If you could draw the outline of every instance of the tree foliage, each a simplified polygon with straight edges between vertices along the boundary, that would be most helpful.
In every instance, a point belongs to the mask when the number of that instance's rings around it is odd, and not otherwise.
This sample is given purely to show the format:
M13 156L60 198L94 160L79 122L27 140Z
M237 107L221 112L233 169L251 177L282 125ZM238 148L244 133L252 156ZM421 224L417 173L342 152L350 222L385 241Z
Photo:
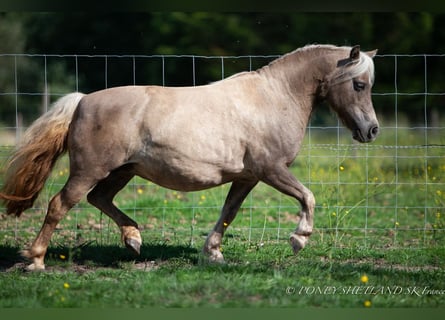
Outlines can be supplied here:
M360 44L364 50L379 49L379 54L445 53L445 15L430 13L231 13L205 12L121 13L67 13L4 13L0 15L0 29L1 53L116 55L204 55L208 56L257 55L280 55L310 43L330 43L338 45L349 45ZM51 84L51 89L61 92L78 88L85 92L90 92L104 87L103 65L99 63L88 65L88 75L79 74L79 83L70 75L75 74L76 65L61 59L20 59L13 62L11 56L0 56L0 115L3 122L15 123L15 98L10 93L18 89L22 92L41 92L45 80L41 75L42 63L46 65L48 72L46 81ZM171 85L192 84L189 74L190 62L183 63L179 60L170 62L165 67L166 78L176 80L164 84ZM409 78L414 88L424 79L418 73L424 73L422 63L411 65L400 65L398 72ZM138 78L136 82L163 84L157 73L152 71L162 68L158 65L149 65L138 68L138 74L144 75L144 79ZM31 104L23 112L26 120L32 120L40 110L41 99L23 98L20 104ZM377 78L382 87L393 88L394 70L383 68L377 71ZM130 71L116 67L115 73L121 80L106 85L132 84ZM210 65L201 70L203 77L202 82L218 80L219 70ZM422 104L411 100L406 107L407 113L416 114L422 110ZM433 72L430 76L431 87L440 87L441 74ZM226 73L240 71L228 65ZM19 79L14 79L14 68L19 69ZM441 67L437 60L437 68Z

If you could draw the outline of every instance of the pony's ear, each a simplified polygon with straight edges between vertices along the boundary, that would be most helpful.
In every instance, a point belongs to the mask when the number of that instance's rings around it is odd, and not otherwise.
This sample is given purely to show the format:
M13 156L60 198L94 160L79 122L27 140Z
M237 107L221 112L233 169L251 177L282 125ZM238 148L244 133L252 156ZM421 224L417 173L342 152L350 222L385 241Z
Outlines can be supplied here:
M352 48L350 54L350 60L354 61L359 59L360 55L360 47L361 46L357 45L353 47Z
M359 60L360 56L360 47L361 46L357 45L353 47L352 48L350 52L349 58L339 60L337 63L337 67L341 67L349 64L358 60Z
M374 58L377 53L378 49L376 49L371 51L365 52L369 57Z

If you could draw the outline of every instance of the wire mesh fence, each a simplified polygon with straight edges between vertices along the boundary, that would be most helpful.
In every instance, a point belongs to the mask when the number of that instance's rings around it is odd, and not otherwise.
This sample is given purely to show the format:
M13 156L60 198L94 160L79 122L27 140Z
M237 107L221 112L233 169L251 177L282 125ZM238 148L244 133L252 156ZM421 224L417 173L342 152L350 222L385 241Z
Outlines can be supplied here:
M373 92L373 99L381 124L381 134L373 144L359 144L352 141L351 135L332 114L321 111L315 114L307 130L303 146L292 167L293 172L301 182L312 190L317 201L313 241L339 247L363 246L384 248L401 246L415 248L442 245L445 238L445 142L444 112L445 86L431 74L445 64L445 55L391 55L376 55L376 82ZM180 55L175 56L151 55L99 55L95 56L68 55L0 54L1 80L0 97L3 111L0 123L0 163L4 164L14 145L30 122L49 108L52 101L72 91L89 92L119 85L151 84L169 86L205 84L222 79L236 72L255 70L279 56L251 56L231 57ZM166 241L178 241L190 244L201 242L217 220L228 190L227 185L205 191L185 193L165 189L136 177L115 199L115 203L127 214L138 222L144 238ZM245 201L237 217L228 231L228 238L259 244L287 239L290 232L295 229L298 219L299 203L260 183ZM69 212L59 225L53 238L54 243L96 241L102 244L119 242L120 232L109 218L83 201ZM1 206L0 237L4 243L23 243L31 241L40 228L49 199L62 187L68 175L68 162L66 157L59 161L34 207L19 218L6 217ZM406 66L413 66L413 74L402 74L400 70L406 70Z

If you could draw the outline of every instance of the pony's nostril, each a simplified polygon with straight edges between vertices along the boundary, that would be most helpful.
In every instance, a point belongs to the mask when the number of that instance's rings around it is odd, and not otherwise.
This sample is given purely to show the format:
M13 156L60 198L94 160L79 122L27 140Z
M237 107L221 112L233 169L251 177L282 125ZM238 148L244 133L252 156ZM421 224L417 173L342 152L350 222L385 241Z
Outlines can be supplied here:
M368 133L368 138L370 139L374 138L378 135L379 131L379 127L378 126L375 126L371 127L371 128Z

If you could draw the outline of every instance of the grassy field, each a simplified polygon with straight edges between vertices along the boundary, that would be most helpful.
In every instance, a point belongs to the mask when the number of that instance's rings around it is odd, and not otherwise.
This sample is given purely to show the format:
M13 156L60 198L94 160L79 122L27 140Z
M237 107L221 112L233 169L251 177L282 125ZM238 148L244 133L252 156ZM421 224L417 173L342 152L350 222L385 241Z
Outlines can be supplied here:
M294 200L280 194L261 183L247 199L223 241L224 265L208 264L200 251L206 237L216 221L229 186L193 193L184 193L167 190L136 177L116 198L117 205L139 223L144 242L140 256L132 256L120 243L118 229L107 217L83 202L71 211L60 224L53 237L47 256L47 271L36 273L23 272L26 262L17 253L32 241L40 228L49 198L60 189L68 174L66 158L59 162L35 206L18 219L1 215L0 224L0 307L141 307L154 306L177 307L352 307L364 308L387 307L437 307L445 305L445 215L445 168L442 148L426 147L422 132L411 130L392 132L389 128L374 146L351 145L349 136L339 136L334 147L326 137L332 136L331 132L315 132L308 135L303 148L292 169L296 176L314 192L317 202L314 233L309 244L298 256L294 256L287 242L288 235L296 227L298 206ZM445 144L441 134L429 137L430 144ZM395 139L403 142L402 148L395 148ZM0 156L5 156L10 150L0 149Z
M14 247L0 247L8 259L17 263L1 274L0 300L3 307L144 307L150 306L179 307L303 307L307 306L328 307L438 307L444 305L443 268L444 250L438 248L419 251L406 249L380 251L367 249L357 250L334 249L318 245L309 247L297 257L291 256L289 248L283 244L271 244L260 247L228 241L225 245L228 263L224 265L210 265L203 261L197 248L163 243L146 243L142 249L142 255L137 258L129 256L121 247L89 245L79 248L52 247L49 253L48 272L23 273Z

